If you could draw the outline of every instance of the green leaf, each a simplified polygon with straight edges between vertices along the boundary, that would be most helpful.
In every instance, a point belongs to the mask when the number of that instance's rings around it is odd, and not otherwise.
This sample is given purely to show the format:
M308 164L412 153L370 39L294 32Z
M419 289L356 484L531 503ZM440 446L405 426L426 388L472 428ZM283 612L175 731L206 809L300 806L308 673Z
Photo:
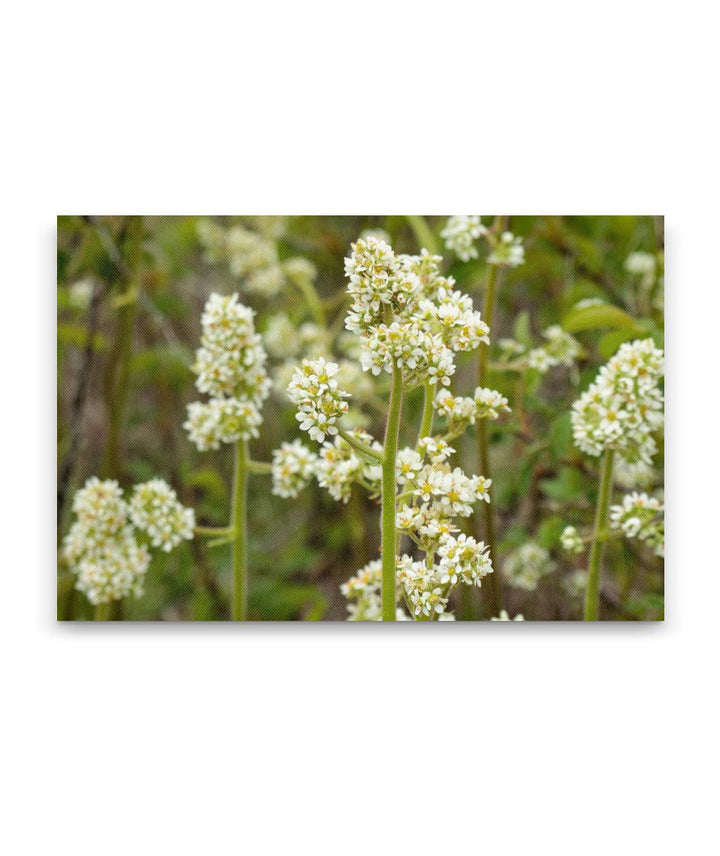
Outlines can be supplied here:
M561 468L558 476L552 479L545 479L540 482L540 487L543 493L549 498L558 501L569 501L578 497L582 490L582 477L579 471L571 467L566 466Z
M566 331L571 332L594 329L628 327L635 327L635 321L628 313L616 306L609 304L597 304L589 306L575 307L563 317L562 326Z

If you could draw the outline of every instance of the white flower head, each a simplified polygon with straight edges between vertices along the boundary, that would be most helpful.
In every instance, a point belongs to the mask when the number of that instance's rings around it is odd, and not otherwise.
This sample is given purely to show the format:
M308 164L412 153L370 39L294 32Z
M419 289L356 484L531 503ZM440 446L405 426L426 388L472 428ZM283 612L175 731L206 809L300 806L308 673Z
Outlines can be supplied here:
M350 395L340 389L335 378L340 366L321 357L314 360L304 360L301 366L297 367L287 390L288 396L297 409L296 417L300 424L301 430L307 431L312 439L322 442L327 434L336 435L338 431L336 423L348 410L348 405L345 400Z

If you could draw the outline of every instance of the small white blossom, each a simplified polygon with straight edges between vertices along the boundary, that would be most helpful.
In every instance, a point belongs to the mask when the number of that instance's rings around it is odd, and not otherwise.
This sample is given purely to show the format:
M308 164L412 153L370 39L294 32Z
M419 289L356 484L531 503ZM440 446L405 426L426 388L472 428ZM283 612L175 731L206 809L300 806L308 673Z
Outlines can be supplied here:
M560 536L560 542L563 549L570 554L579 554L583 552L585 548L584 542L574 526L566 526Z
M516 267L525 262L524 249L521 238L515 236L510 232L507 231L502 233L499 239L495 244L492 251L488 257L488 263L510 267Z
M554 564L550 559L549 552L543 547L533 542L527 542L507 556L502 567L503 573L510 585L529 591L535 590L539 581L545 576L554 570Z
M660 500L645 493L632 492L624 497L621 505L615 505L610 508L610 529L621 530L627 538L636 538L652 547L656 555L664 556L665 541L664 536L664 522L663 515L664 507Z
M479 216L471 215L456 215L450 217L440 234L447 248L455 252L460 259L465 262L478 257L478 251L474 241L487 234L487 229L482 224Z
M295 440L291 443L282 443L281 447L273 451L272 458L272 493L284 498L295 498L313 476L316 468L317 456L312 452L299 440Z
M657 449L652 434L663 425L663 396L660 386L663 370L663 352L655 347L651 338L622 344L616 355L601 369L596 379L572 406L572 422L575 445L585 453L598 457L605 449L616 449L629 462L642 461L649 465Z
M143 531L150 537L152 546L161 548L164 552L169 552L183 540L193 539L195 520L194 511L181 505L174 490L162 479L154 479L134 487L130 503L130 516L135 527Z
M348 404L344 399L350 395L339 388L335 376L339 370L339 366L322 358L313 360L304 360L301 366L296 369L291 382L288 387L288 396L298 410L296 416L302 430L308 431L311 438L319 442L323 441L326 434L335 435L338 430L336 426L337 420L348 411Z

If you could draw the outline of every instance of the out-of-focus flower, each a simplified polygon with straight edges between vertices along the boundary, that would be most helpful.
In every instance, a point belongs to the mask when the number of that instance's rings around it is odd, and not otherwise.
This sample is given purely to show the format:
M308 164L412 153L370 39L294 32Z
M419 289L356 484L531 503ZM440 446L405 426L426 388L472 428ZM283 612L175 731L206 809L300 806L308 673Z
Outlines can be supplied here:
M660 500L645 493L634 492L623 497L622 504L611 506L610 511L610 525L611 529L621 530L627 538L636 538L652 547L656 555L664 557L664 522L663 515L664 507Z
M281 447L273 451L272 470L272 493L284 498L295 498L306 485L316 471L317 456L312 452L299 440L295 440L291 443L282 443Z
M567 552L573 554L579 554L583 552L585 548L584 543L577 530L574 526L566 526L560 536L560 542L563 549Z
M525 259L524 254L524 249L521 238L513 235L511 232L506 231L501 234L499 239L495 244L492 251L488 257L488 263L496 265L510 267L516 267L524 263Z
M143 531L150 537L152 546L161 548L164 552L169 552L183 540L189 540L193 538L195 522L194 510L185 507L178 501L176 493L164 480L154 479L135 486L130 503L130 517L135 527Z
M509 554L503 563L502 567L503 573L509 584L514 587L530 591L535 590L539 581L554 570L554 564L550 558L549 552L543 547L533 542L527 542Z
M487 229L482 224L478 215L456 215L450 217L440 234L444 241L446 247L454 252L461 260L465 262L478 257L478 251L474 241L487 234Z
M502 609L498 617L491 617L490 621L524 621L524 616L521 614L517 614L514 618L510 618L506 610Z

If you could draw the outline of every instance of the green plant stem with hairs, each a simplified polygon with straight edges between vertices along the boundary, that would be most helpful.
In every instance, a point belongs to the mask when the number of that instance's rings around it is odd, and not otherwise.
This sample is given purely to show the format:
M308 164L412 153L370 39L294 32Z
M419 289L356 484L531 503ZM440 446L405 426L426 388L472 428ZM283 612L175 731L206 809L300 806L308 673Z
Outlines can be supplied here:
M247 535L247 488L248 466L248 439L238 439L235 444L234 466L232 496L232 521L233 539L232 543L233 573L233 589L232 612L233 620L242 621L247 620L248 562Z
M394 363L388 415L385 434L382 467L381 502L382 606L382 621L396 621L396 531L395 527L396 509L396 461L398 446L403 387L402 370Z
M604 454L601 468L600 485L597 502L593 537L590 552L584 614L584 621L597 621L599 615L600 581L603 559L608 533L608 516L612 487L613 464L614 452L608 448Z

